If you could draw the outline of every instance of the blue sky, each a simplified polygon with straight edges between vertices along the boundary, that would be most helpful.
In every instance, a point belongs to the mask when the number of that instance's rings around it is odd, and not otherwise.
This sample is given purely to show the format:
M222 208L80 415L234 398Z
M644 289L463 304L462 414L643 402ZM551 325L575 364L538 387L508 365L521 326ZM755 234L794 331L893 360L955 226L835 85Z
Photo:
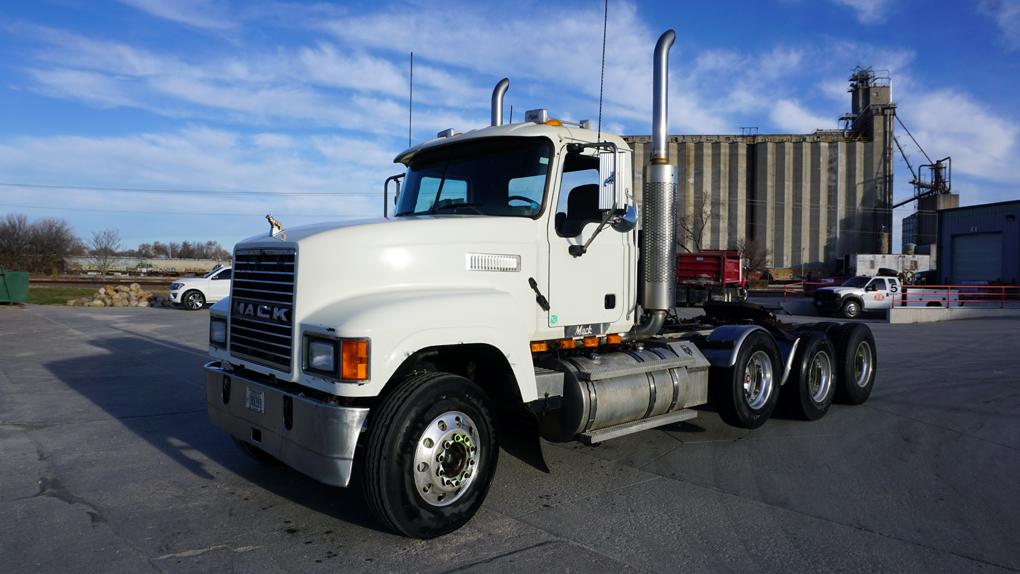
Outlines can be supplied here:
M597 116L602 1L515 2L233 2L225 0L41 0L0 6L0 184L0 211L66 218L81 237L111 226L120 230L125 248L147 241L220 240L225 246L266 229L262 215L271 211L287 225L380 214L382 179L399 171L391 160L407 143L407 52L415 51L414 142L421 141L448 127L462 131L486 125L491 87L504 75L512 79L507 101L518 120L525 109L547 106L555 117L578 120ZM857 64L889 71L900 116L932 157L954 156L954 189L966 204L1019 198L1020 187L1020 0L933 1L913 0L786 0L734 2L610 2L603 127L624 134L650 132L650 53L659 32L673 26L679 36L671 58L670 130L674 133L739 133L741 126L757 126L761 132L802 133L836 126L836 118L850 109L846 77ZM7 183L167 190L149 193L25 187ZM897 158L896 198L910 196L907 170ZM909 206L895 212L896 234ZM908 145L913 163L922 163L920 153Z

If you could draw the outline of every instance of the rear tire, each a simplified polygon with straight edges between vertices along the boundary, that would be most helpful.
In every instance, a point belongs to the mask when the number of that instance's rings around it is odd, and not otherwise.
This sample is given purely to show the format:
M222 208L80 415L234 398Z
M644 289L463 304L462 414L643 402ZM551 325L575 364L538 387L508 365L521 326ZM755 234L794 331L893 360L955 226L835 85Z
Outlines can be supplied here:
M732 368L713 368L711 373L710 392L712 402L716 405L723 420L733 426L750 429L761 427L773 413L778 400L783 366L774 340L767 332L755 331L746 338Z
M857 405L865 402L872 392L877 372L877 350L872 332L864 323L844 324L837 334L835 345L837 352L837 400L844 403Z
M794 371L782 390L781 397L785 411L806 420L818 420L826 414L830 407L836 392L836 381L837 355L831 342L823 331L805 331L799 341L794 359Z
M385 397L370 419L363 469L366 500L376 517L392 530L414 538L433 538L460 528L472 518L485 499L498 461L498 445L493 414L489 399L479 386L467 379L453 374L431 372L407 378Z

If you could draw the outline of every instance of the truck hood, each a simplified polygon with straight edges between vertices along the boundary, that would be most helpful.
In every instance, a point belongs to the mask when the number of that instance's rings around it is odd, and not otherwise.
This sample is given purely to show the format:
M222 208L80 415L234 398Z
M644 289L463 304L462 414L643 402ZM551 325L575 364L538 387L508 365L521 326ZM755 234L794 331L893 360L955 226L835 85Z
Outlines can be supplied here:
M852 287L842 286L838 286L834 287L826 287L817 289L816 292L832 292L841 295L861 291L861 289Z
M362 220L311 225L289 229L273 238L267 233L247 239L236 246L237 250L253 248L294 248L297 252L297 290L295 298L295 320L342 299L381 292L438 288L475 288L520 293L525 297L530 291L527 278L536 276L544 220L512 217L440 215ZM472 255L505 255L515 269L472 268Z

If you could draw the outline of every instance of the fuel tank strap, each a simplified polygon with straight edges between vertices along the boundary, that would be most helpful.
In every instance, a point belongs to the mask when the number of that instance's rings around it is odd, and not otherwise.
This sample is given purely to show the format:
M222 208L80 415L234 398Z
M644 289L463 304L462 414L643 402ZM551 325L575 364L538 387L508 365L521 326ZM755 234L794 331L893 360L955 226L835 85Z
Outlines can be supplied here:
M624 376L641 374L648 372L683 367L690 365L695 364L694 358L676 358L674 359L666 359L659 361L647 362L631 366L612 368L596 368L589 371L579 369L578 375L579 379L587 381L596 381Z

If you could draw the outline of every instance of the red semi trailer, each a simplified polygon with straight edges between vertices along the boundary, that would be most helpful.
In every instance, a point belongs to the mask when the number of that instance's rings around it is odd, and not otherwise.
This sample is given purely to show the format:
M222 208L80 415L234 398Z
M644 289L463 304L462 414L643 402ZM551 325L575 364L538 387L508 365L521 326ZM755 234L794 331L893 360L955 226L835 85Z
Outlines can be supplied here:
M747 297L746 281L743 262L738 250L703 250L697 253L680 253L677 259L677 306L700 306L706 301L745 301Z

